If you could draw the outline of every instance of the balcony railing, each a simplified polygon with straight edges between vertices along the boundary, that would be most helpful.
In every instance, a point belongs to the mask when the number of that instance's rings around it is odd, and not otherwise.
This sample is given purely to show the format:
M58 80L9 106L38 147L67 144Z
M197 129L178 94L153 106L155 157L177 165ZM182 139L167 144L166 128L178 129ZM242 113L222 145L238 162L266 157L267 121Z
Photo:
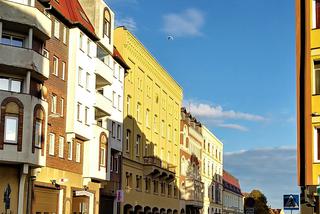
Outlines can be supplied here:
M35 72L39 77L40 78L45 79L49 77L49 60L45 57L34 50L25 48L12 46L8 45L0 44L0 64L13 67L35 71Z
M0 15L1 19L9 22L22 24L23 25L27 25L33 28L36 32L45 37L50 38L51 36L51 24L52 24L50 19L35 7L23 4L10 1L2 1L4 0L0 1Z
M153 165L158 167L169 171L173 173L176 173L176 168L175 166L171 164L166 162L167 161L162 161L159 157L151 156L147 156L143 158L144 160L144 164L149 165Z

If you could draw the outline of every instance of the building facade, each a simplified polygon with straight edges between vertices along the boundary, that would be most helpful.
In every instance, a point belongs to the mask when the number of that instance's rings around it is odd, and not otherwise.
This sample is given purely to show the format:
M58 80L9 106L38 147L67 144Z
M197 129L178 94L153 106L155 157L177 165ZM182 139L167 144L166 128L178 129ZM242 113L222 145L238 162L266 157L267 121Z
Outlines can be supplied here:
M243 195L241 191L239 180L232 175L228 172L224 170L223 173L223 214L243 214L244 212L244 207L243 203L244 199Z
M203 165L201 173L202 180L204 183L204 212L202 213L209 214L222 213L222 204L223 200L222 196L223 184L223 145L221 141L206 127L202 124L202 134L204 139L202 146L202 161Z
M31 204L28 198L32 184L33 175L36 168L46 166L46 144L48 113L48 101L47 90L43 83L49 78L50 72L49 59L43 55L43 46L51 36L51 20L37 9L36 10L34 1L0 1L0 37L1 41L0 48L0 99L1 111L0 134L0 172L1 176L0 183L1 195L3 195L3 202L0 206L0 213L15 213L22 214L30 210Z
M181 212L184 212L188 214L194 214L203 213L203 208L204 184L201 179L202 161L201 157L202 149L203 138L202 133L202 124L193 117L185 108L181 108L180 137L180 185L180 204Z
M320 108L319 109L320 101L320 54L320 0L296 0L296 33L297 37L296 52L297 72L296 70L297 80L297 120L298 134L297 138L298 162L298 184L301 188L301 205L303 213L319 213L319 202L316 188L319 184L320 178L320 140L319 135L320 131L319 126L320 122L319 118Z
M172 77L164 70L147 50L125 27L120 27L115 30L115 45L117 49L121 54L126 63L130 68L125 78L124 101L124 123L123 136L124 140L122 164L122 188L124 195L120 213L141 212L162 212L177 213L179 209L179 193L178 189L179 167L179 151L180 153L178 128L180 123L180 109L182 101L182 90Z

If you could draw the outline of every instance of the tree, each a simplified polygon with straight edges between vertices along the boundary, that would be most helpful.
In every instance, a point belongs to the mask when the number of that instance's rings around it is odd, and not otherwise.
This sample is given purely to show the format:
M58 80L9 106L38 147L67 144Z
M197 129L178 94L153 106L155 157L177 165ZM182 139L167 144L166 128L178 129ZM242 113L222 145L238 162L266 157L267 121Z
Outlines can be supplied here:
M250 204L253 204L249 202L251 201L250 200L254 199L254 205L253 203L254 213L261 214L269 214L269 209L267 205L267 199L263 193L261 191L257 190L252 190L250 194L245 199L245 203L244 201L245 208L249 208Z

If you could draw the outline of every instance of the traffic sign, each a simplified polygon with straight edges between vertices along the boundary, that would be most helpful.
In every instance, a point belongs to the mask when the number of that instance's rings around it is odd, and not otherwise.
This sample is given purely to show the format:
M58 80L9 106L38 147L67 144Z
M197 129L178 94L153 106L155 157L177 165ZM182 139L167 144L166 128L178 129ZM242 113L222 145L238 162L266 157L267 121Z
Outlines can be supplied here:
M299 195L295 194L291 194L287 195L284 195L283 198L283 202L284 210L299 210Z

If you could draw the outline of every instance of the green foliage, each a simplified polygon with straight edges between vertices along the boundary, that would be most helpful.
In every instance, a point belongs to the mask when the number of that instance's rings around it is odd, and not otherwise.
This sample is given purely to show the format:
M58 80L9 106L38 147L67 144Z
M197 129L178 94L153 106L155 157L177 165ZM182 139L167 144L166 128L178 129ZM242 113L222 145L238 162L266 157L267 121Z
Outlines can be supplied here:
M257 190L252 190L248 197L245 198L245 208L248 208L247 205L246 201L247 203L248 198L253 198L254 200L254 209L255 213L260 214L269 214L269 209L267 205L267 199L263 193L261 191Z

